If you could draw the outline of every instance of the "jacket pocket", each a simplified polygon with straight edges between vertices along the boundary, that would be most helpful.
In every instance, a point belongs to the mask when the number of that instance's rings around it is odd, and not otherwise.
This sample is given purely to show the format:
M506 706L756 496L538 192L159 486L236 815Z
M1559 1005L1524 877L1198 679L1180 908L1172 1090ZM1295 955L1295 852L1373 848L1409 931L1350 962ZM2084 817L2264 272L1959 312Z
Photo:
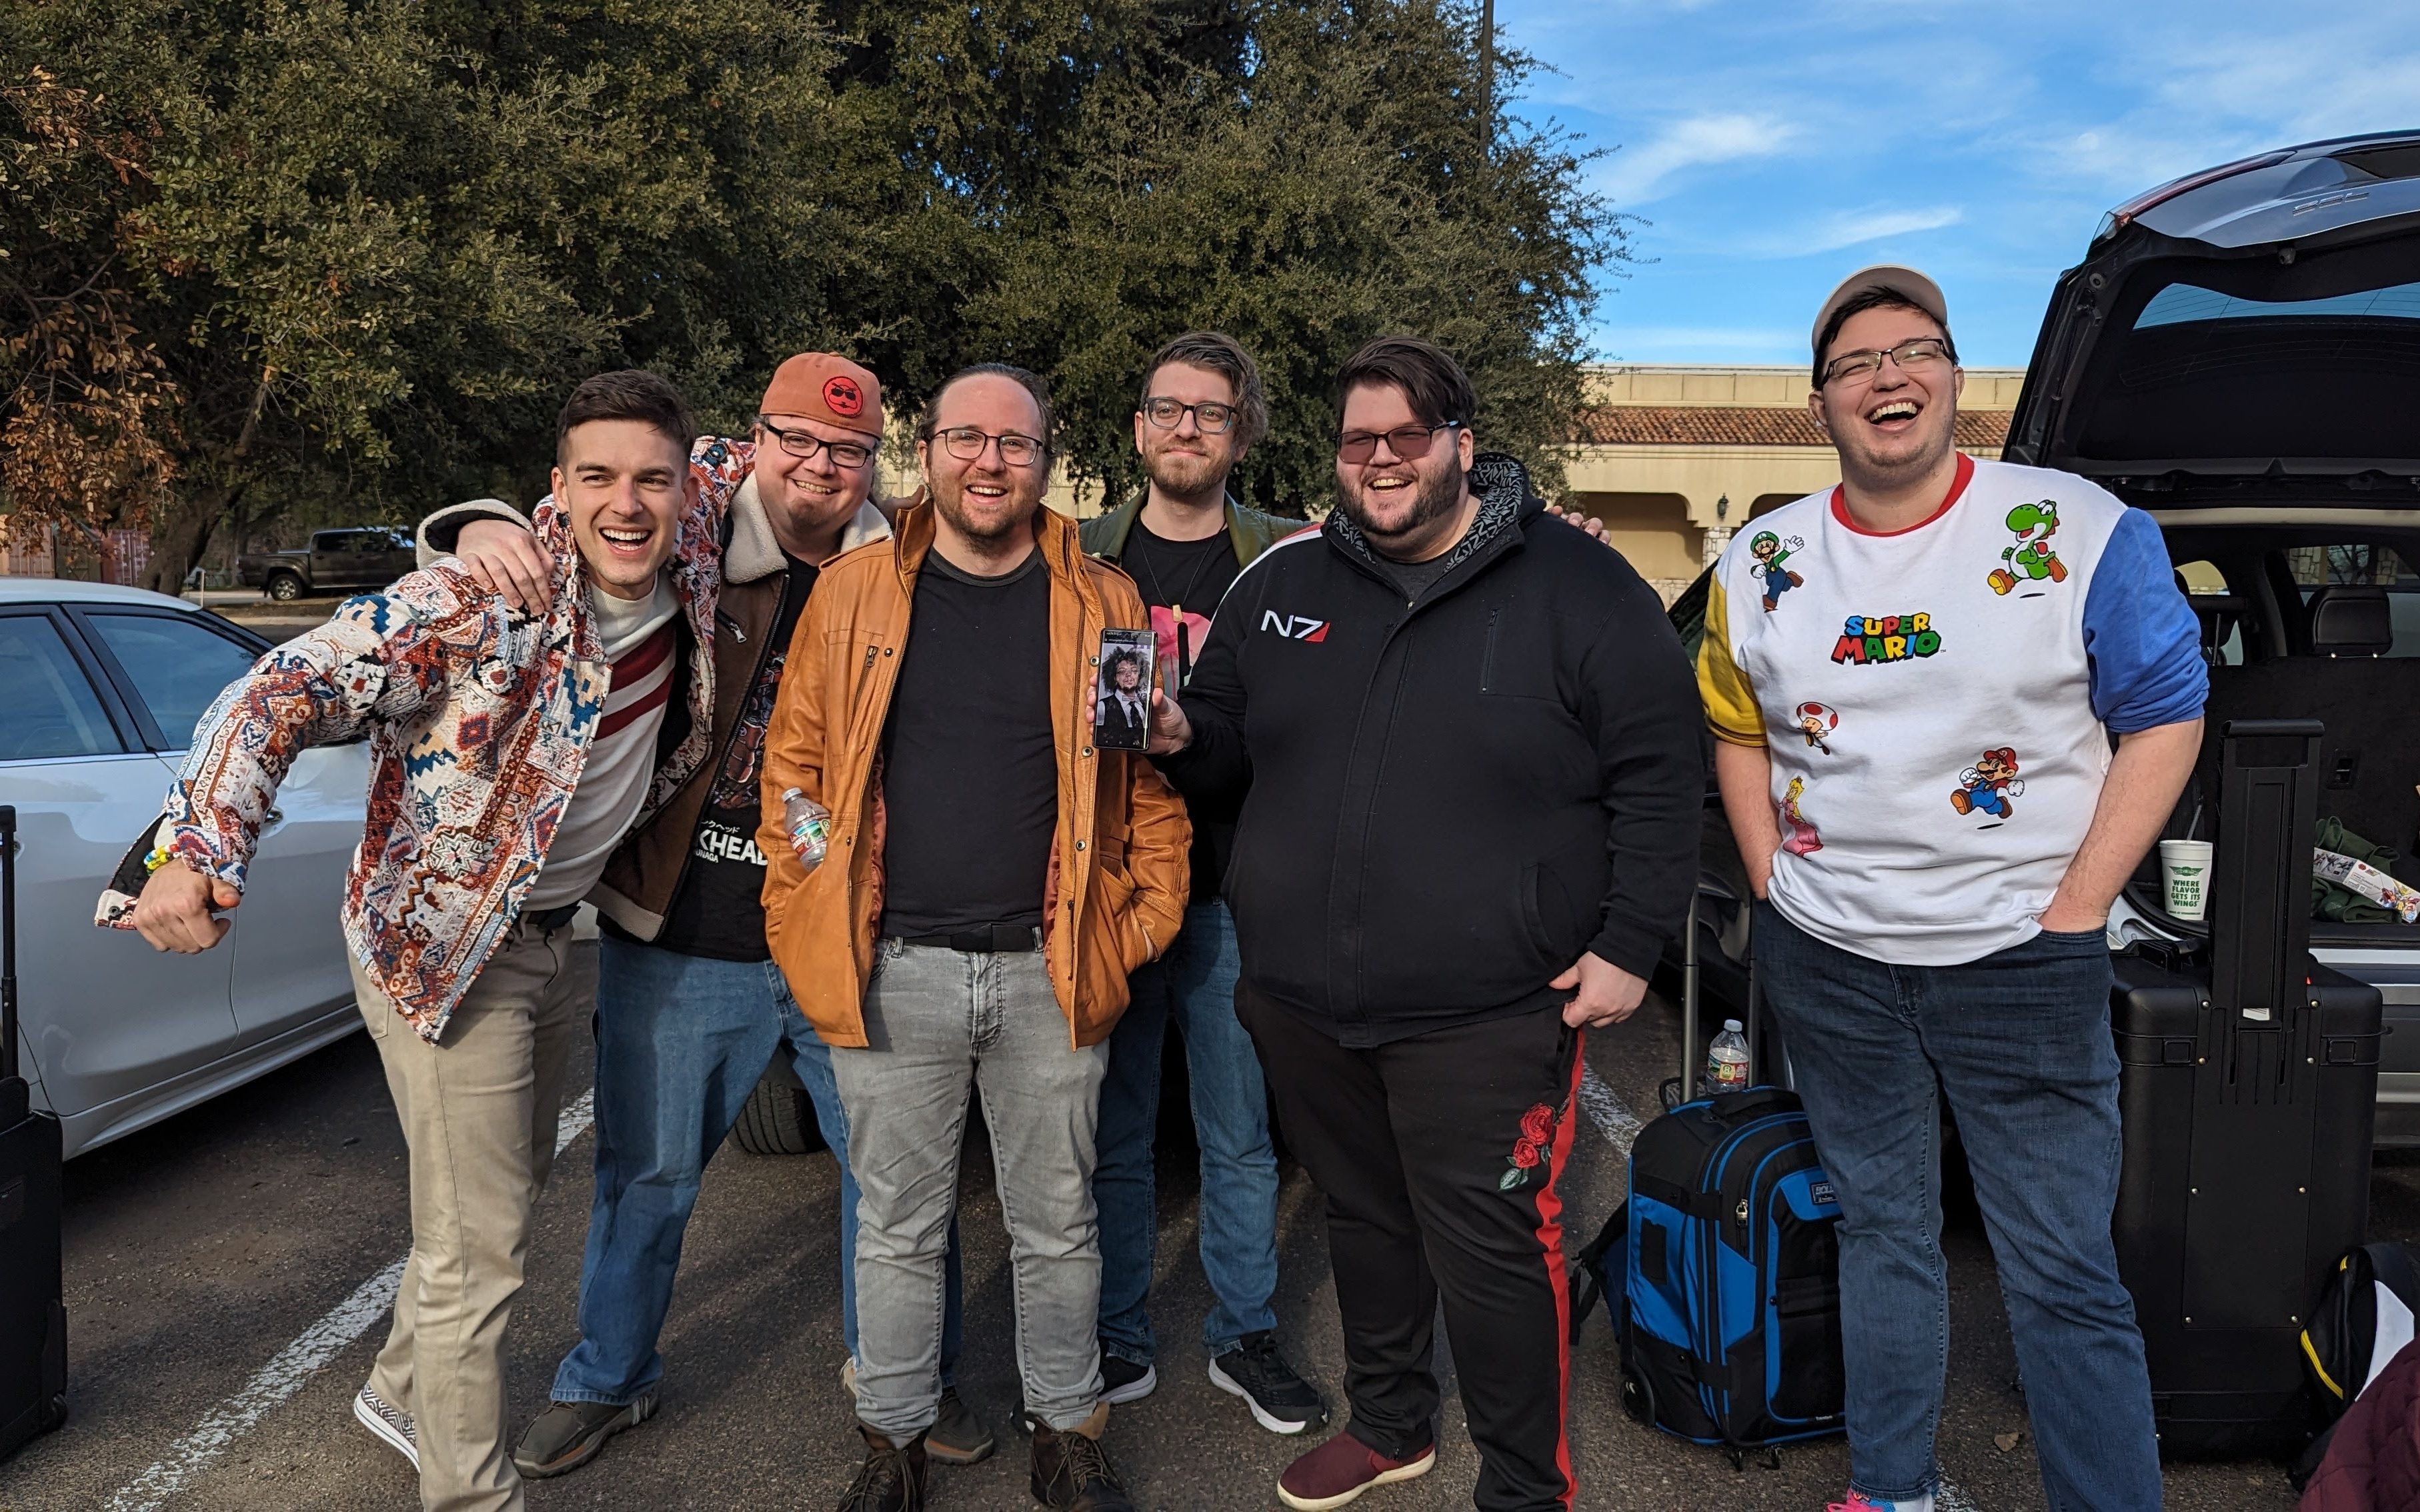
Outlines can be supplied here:
M1151 959L1156 947L1131 906L1136 886L1121 865L1112 865L1105 856L1095 864L1093 879L1094 896L1109 937L1116 941L1121 967L1127 974Z

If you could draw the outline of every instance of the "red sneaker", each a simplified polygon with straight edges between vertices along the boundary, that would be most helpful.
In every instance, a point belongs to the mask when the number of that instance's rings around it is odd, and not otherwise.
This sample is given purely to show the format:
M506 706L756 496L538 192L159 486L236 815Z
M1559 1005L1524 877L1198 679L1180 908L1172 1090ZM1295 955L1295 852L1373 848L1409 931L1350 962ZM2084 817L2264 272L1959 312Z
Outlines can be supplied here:
M1374 1486L1411 1480L1426 1473L1435 1465L1435 1452L1434 1444L1408 1458L1389 1458L1347 1433L1341 1433L1294 1461L1280 1476L1278 1492L1285 1504L1301 1512L1322 1512L1345 1505Z

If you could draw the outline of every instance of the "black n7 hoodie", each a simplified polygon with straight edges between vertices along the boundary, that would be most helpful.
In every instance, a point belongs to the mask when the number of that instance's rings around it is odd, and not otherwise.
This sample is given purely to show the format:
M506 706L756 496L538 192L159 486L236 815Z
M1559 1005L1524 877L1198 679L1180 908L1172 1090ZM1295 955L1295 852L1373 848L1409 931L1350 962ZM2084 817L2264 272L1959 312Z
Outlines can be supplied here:
M1187 798L1227 796L1248 786L1224 892L1235 918L1244 974L1254 989L1356 1047L1560 1002L1569 995L1546 985L1587 950L1641 978L1680 927L1699 864L1699 814L1705 790L1704 717L1689 665L1654 594L1618 553L1544 512L1518 463L1491 455L1471 470L1481 508L1448 570L1411 603L1343 513L1267 550L1237 578L1219 609L1183 702L1196 738L1162 765Z

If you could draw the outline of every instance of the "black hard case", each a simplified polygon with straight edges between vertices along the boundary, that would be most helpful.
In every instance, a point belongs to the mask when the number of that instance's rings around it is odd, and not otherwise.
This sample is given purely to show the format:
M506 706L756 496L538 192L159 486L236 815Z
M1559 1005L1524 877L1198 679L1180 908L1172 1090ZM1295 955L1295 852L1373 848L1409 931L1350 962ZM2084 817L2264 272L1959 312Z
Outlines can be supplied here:
M19 1072L15 924L16 814L13 806L0 806L0 1458L12 1453L26 1441L60 1426L66 1418L67 1361L62 1277L62 1132L55 1118L30 1110L30 1086Z
M2113 1227L2121 1274L2137 1305L2164 1453L2203 1455L2293 1450L2316 1428L2300 1363L2299 1334L2336 1259L2365 1238L2381 1015L2379 991L2313 962L2307 950L2316 721L2231 721L2225 730L2219 828L2206 942L2116 958L2112 1023L2119 1057L2124 1163Z

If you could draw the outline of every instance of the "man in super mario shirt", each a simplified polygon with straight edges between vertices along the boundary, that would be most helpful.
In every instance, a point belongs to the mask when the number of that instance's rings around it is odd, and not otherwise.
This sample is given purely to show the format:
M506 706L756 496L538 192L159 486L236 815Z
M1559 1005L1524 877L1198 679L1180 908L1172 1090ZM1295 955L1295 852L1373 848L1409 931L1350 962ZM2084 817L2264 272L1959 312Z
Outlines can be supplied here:
M2197 752L2208 676L2157 524L2083 478L1960 455L1951 441L1961 375L1939 287L1912 269L1865 269L1836 288L1815 321L1812 413L1836 444L1843 482L1761 519L1770 536L1793 540L1786 600L1753 541L1736 542L1715 568L1699 668L1725 807L1758 898L1754 948L1818 1145L1838 1193L1852 1512L1931 1512L1940 1479L1933 1453L1947 1350L1947 1276L1939 1246L1938 1098L1950 1102L1992 1234L2052 1506L2153 1509L2162 1496L2148 1377L2131 1300L2118 1276L2109 1230L2119 1171L2118 1065L2106 1018L2112 980L2103 929L2111 903L2171 811ZM1813 707L1825 709L1820 742L1803 737Z

